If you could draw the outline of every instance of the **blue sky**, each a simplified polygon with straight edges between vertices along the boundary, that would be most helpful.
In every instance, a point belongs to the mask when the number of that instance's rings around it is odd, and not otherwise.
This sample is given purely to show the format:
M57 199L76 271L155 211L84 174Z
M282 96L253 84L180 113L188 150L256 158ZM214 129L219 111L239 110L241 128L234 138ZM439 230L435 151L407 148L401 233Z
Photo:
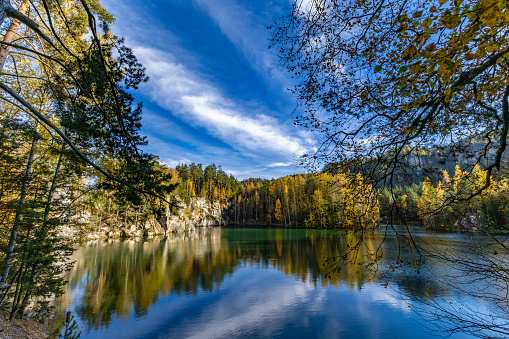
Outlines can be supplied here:
M125 37L126 41L145 68L150 81L134 94L144 105L142 133L148 136L149 143L148 152L158 155L161 161L173 167L181 163L221 164L223 169L240 179L251 177L274 178L288 174L301 173L305 170L297 166L300 155L313 149L312 135L306 130L294 126L292 112L297 107L288 88L292 87L292 78L278 66L274 50L268 49L270 33L266 28L281 16L285 7L290 4L289 0L270 1L260 0L149 0L145 1L125 0L103 0L101 4L117 18L112 28L116 35Z

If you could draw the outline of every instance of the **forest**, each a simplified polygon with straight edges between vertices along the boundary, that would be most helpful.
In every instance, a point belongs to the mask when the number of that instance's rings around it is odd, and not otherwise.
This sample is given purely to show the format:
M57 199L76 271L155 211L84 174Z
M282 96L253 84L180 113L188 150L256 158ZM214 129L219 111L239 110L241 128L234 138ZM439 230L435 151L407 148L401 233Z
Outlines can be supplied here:
M208 201L220 203L226 223L238 225L270 225L294 228L310 227L315 228L356 229L376 227L381 224L406 223L444 230L467 230L476 227L492 231L499 231L507 228L509 214L506 209L509 186L506 180L493 181L489 189L483 191L481 195L463 202L451 202L452 197L465 196L485 184L485 171L475 165L470 173L467 165L462 168L457 164L451 177L446 169L439 170L442 176L429 178L406 185L396 185L392 187L375 187L359 173L338 173L329 166L320 173L292 175L270 180L253 178L241 181L223 171L221 166L213 164L206 166L192 163L179 165L175 169L160 165L168 174L169 180L165 185L177 187L167 196L170 201L183 201L188 206L193 198L203 198ZM139 223L154 215L148 203L140 205L128 204L122 199L118 201L106 190L98 189L84 201L84 207L92 221L89 226L96 228L98 224L116 225L120 219L125 223ZM167 213L177 215L179 207L170 205ZM161 213L165 213L163 205ZM444 168L450 167L447 163Z
M375 227L381 223L409 223L434 228L462 230L474 227L484 228L494 230L506 229L509 219L507 210L508 184L506 180L494 181L488 190L483 191L482 195L464 202L450 203L451 197L474 191L485 184L485 173L478 165L472 169L473 175L457 165L451 179L446 169L442 170L442 177L434 182L429 178L407 186L397 185L391 188L384 187L378 188L374 187L359 174L326 172L310 174L299 174L271 180L257 179L247 179L240 182L224 173L220 166L210 165L203 170L201 164L178 165L174 177L178 186L171 194L188 199L195 197L203 197L213 201L229 202L228 217L230 223L242 225L277 225L287 227L339 228L354 229Z

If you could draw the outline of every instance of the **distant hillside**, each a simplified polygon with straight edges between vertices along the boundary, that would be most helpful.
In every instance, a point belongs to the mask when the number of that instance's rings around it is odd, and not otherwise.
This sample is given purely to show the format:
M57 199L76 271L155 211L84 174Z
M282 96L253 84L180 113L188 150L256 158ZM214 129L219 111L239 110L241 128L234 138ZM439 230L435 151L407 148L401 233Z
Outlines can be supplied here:
M468 138L446 147L417 148L409 150L409 154L402 159L393 181L394 185L409 185L422 183L424 179L429 178L434 182L441 179L444 169L450 174L454 173L457 164L464 170L470 170L477 164L483 169L495 159L497 145L488 143L487 141L478 137ZM353 172L359 172L369 178L369 173L379 173L380 169L375 168L378 167L382 168L385 164L384 160L380 161L367 161L356 169L350 168ZM322 173L336 173L346 170L337 163L330 163L322 168ZM507 151L502 158L502 162L509 165L509 156Z

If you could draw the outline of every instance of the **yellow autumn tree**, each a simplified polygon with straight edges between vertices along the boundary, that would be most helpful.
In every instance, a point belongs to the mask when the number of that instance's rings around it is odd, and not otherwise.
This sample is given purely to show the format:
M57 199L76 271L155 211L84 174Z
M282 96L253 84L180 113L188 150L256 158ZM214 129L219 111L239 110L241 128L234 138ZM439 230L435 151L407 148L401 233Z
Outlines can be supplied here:
M283 218L283 215L281 202L278 198L276 201L274 213L275 218L278 223L282 223L281 222Z
M423 182L422 193L418 203L418 213L419 217L423 220L425 226L431 227L435 227L435 222L433 218L433 212L437 209L438 205L436 190L432 182L429 178L425 178L427 179Z
M418 159L428 157L431 148L440 149L440 156L444 159L461 155L483 165L485 180L478 190L488 189L494 174L503 176L507 166L502 156L507 149L507 139L509 135L509 45L506 33L509 29L509 6L507 0L398 0L390 1L326 0L318 1L294 0L291 8L273 28L272 43L278 49L282 65L299 80L293 91L304 112L296 121L315 132L320 142L316 152L308 154L303 159L312 162L334 163L337 168L367 168L371 180L386 184L395 182L390 178L401 177L406 173L425 175L434 165ZM467 147L474 138L478 144L476 148ZM456 142L462 147L449 147Z

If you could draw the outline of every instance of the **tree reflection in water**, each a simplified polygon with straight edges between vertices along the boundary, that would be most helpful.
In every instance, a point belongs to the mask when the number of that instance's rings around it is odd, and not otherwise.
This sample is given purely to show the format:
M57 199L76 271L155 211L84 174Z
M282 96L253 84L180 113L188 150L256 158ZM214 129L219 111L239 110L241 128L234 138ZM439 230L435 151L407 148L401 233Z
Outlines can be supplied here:
M359 234L304 229L234 229L208 228L198 232L175 234L162 238L94 241L82 245L74 254L75 266L68 274L69 285L65 294L59 299L62 311L71 304L77 305L76 312L88 331L108 327L114 318L127 319L132 313L136 317L146 315L150 306L164 296L175 294L195 295L199 292L217 292L227 277L241 267L254 267L276 270L313 286L343 286L351 290L362 289L365 284L389 286L388 293L394 292L397 287L398 298L412 299L424 305L452 297L454 293L450 282L438 279L438 272L451 268L430 260L420 267L400 267L401 260L411 262L414 254L402 250L396 237L384 237L383 233L364 234L362 245L345 257L345 251L359 240ZM456 235L458 241L434 242L434 246L448 246L450 251L460 251L465 242L461 235ZM417 235L423 241L429 237L425 232ZM384 251L378 251L381 245ZM78 295L75 291L83 291Z

